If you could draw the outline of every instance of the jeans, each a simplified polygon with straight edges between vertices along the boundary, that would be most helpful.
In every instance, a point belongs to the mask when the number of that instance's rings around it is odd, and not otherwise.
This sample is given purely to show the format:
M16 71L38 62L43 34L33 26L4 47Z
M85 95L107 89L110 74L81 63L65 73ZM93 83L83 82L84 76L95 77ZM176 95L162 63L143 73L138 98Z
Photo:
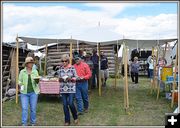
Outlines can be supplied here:
M138 73L134 72L131 72L131 76L132 82L138 83ZM134 79L135 76L135 81Z
M28 115L28 111L29 105L30 103L30 118L31 124L35 124L36 122L36 109L38 98L38 94L34 93L36 92L30 92L32 93L22 94L21 93L21 98L22 114L22 125L27 125Z
M77 116L77 111L74 104L73 100L74 96L74 93L62 93L61 96L62 94L63 107L65 118L65 123L70 123L70 115L69 108L70 108L72 115L75 121L78 117Z
M88 81L83 81L85 82L77 82L76 85L76 95L75 93L77 104L77 108L78 112L83 112L83 108L86 109L88 109L89 105L88 96Z
M97 88L99 85L99 68L98 67L94 67L93 71L92 72L92 88L95 88L96 84L96 78L97 80Z

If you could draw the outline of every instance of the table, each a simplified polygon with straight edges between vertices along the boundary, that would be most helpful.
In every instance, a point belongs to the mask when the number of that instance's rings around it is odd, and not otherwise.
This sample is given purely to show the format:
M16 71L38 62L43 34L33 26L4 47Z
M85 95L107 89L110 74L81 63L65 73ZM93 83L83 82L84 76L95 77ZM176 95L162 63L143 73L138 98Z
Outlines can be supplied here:
M60 94L60 85L58 80L40 80L39 85L40 89L40 93L43 94Z

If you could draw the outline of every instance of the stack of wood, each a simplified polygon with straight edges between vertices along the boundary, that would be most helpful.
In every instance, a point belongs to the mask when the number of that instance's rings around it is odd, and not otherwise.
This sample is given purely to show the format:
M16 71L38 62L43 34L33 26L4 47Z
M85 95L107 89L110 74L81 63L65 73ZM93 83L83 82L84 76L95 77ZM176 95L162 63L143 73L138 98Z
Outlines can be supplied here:
M2 46L2 76L3 74L2 81L2 98L4 98L9 88L15 88L16 86L16 76L15 71L16 73L16 65L15 67L16 61L16 50L15 46L9 44L3 43ZM26 49L20 48L19 49L19 71L23 68L22 64L23 64L27 55L27 54L31 51Z

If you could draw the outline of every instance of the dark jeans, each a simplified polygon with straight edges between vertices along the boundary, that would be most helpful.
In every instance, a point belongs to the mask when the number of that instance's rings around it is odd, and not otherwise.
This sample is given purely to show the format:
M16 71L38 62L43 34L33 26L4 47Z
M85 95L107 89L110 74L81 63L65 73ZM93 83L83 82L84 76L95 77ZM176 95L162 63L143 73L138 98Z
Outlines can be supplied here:
M96 86L96 78L97 80L97 88L99 85L99 71L98 67L94 67L93 71L92 72L92 88L95 88Z
M132 72L131 71L131 76L132 82L138 83L138 73Z
M88 90L91 90L92 86L92 76L88 81Z
M65 123L70 123L70 115L69 108L70 108L72 115L75 121L78 117L77 116L77 111L74 104L73 100L74 96L74 93L65 93L67 94L63 93L60 95L62 95L63 107L65 118Z

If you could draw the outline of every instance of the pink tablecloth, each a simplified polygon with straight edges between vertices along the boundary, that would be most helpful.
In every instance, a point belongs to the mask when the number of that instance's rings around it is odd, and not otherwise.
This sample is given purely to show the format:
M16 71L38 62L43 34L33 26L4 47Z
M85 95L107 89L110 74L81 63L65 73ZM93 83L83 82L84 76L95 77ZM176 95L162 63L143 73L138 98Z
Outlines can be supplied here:
M51 80L47 81L41 81L39 82L40 92L42 94L59 94L60 92L60 88L59 81L54 81Z

